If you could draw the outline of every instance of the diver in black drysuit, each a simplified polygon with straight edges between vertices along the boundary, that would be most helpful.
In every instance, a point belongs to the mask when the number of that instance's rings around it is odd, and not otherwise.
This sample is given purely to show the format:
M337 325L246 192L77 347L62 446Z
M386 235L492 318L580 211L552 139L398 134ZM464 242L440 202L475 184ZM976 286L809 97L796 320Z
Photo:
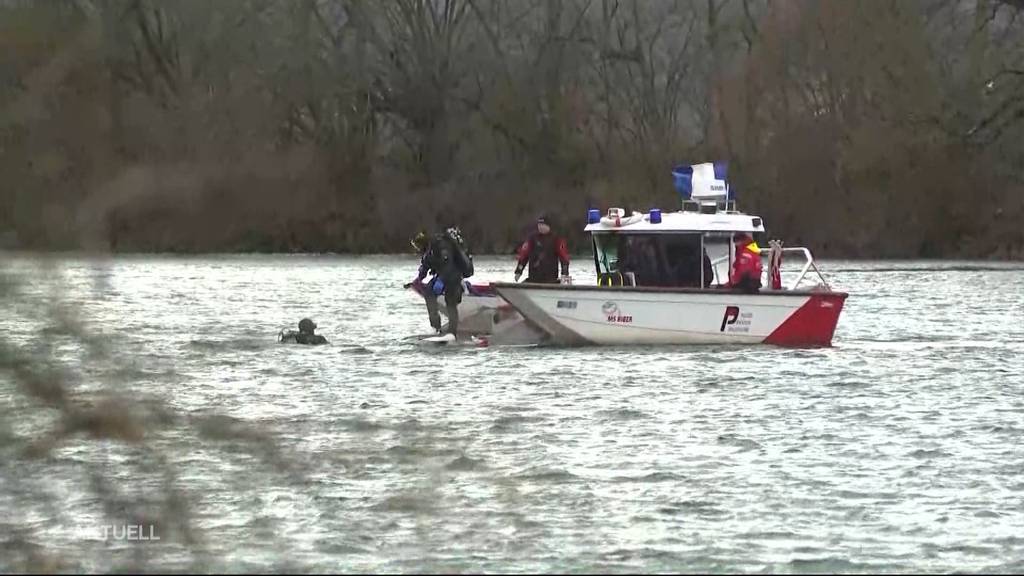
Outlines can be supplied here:
M328 342L325 337L314 333L317 326L311 319L305 318L298 323L299 332L291 330L282 332L279 336L280 342L285 343L294 343L310 345L314 345L327 344Z
M459 319L458 306L462 299L463 289L463 273L456 261L456 249L449 238L442 234L437 234L430 238L421 232L412 240L412 244L422 256L417 278L404 286L414 288L425 298L430 324L439 334L443 333L438 308L438 295L444 294L448 318L448 331L457 338ZM434 274L428 282L423 282L429 272Z

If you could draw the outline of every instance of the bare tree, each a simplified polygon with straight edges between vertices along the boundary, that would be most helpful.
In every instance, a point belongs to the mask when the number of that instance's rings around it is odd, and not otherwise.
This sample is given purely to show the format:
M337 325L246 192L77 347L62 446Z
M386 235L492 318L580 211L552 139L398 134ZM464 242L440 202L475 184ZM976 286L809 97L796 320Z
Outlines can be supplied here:
M839 0L707 0L697 3L674 0L247 0L160 2L149 0L66 0L0 4L0 166L11 185L0 198L5 244L71 247L82 243L80 227L119 249L381 250L403 246L407 229L457 219L490 247L510 244L524 215L542 210L577 215L618 197L637 204L672 202L668 169L676 162L727 160L743 203L783 229L805 230L808 217L829 223L802 239L836 253L910 255L922 253L1013 254L1024 242L1011 221L1019 213L1024 128L1024 10L1016 0L872 0L868 9ZM418 208L383 220L382 209L412 200ZM968 189L1000 215L970 210ZM913 234L893 235L894 221L907 222Z

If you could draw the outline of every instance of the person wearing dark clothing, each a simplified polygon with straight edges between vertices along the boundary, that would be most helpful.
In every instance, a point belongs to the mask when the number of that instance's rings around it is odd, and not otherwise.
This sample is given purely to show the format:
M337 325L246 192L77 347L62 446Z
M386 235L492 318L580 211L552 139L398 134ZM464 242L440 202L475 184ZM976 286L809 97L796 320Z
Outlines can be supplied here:
M569 275L569 254L565 239L553 233L549 221L544 215L537 219L537 231L529 236L527 240L523 242L518 251L517 266L515 272L515 280L519 281L524 269L529 266L527 282L534 283L559 283L559 268L562 280L567 282Z
M279 334L280 342L285 343L294 343L310 345L314 345L327 344L328 342L325 337L314 333L317 326L310 318L303 318L298 324L298 332L291 330Z
M633 272L635 280L637 286L659 286L664 285L664 276L661 267L656 240L648 235L627 235L626 246L626 257L623 263L624 269Z
M714 277L714 272L712 264L706 250L697 245L692 247L678 260L682 263L678 269L678 286L696 288L701 287L706 288L711 285Z
M450 229L444 233L429 237L424 233L419 233L412 241L413 246L421 255L420 265L416 279L404 286L413 288L424 297L431 326L440 334L442 330L438 307L438 297L444 295L448 318L448 331L457 338L459 319L458 306L462 299L463 289L463 279L467 272L464 260L468 259L468 255L456 244L453 234L459 237L457 229ZM432 278L424 282L429 273Z
M711 286L714 278L714 269L710 258L706 250L703 250L702 260L703 262L703 288L707 288Z

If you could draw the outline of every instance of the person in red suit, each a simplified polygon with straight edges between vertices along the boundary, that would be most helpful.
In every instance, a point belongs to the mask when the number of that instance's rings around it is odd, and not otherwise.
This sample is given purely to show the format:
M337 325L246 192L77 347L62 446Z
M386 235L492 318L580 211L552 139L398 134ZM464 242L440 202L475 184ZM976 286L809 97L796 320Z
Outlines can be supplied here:
M536 283L559 283L559 267L563 283L568 281L569 253L565 239L552 232L551 226L547 217L543 215L537 219L537 231L531 235L518 249L517 266L515 272L515 280L518 281L524 269L529 266L527 282Z
M727 287L750 293L756 293L761 287L762 266L759 248L749 233L741 232L734 235L735 255Z

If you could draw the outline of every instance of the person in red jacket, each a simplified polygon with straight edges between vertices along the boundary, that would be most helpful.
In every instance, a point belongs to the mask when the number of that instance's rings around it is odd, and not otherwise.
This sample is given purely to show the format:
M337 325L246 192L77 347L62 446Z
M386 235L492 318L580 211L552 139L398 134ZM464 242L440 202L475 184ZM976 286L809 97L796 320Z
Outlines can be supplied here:
M755 294L761 287L762 266L759 248L749 233L741 232L734 235L735 257L727 286L736 289Z
M548 218L542 215L537 219L537 231L531 235L518 249L517 266L515 272L515 280L518 281L524 269L529 266L527 282L536 283L559 283L559 267L563 281L568 281L569 253L565 239L553 233Z

